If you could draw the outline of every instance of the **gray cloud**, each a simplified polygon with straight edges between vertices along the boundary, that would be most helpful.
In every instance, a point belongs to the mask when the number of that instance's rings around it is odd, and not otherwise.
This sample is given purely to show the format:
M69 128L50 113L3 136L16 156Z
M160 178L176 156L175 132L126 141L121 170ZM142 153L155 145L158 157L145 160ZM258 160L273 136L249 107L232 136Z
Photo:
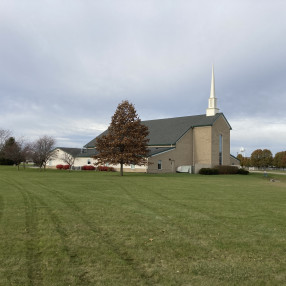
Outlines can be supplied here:
M134 103L141 118L146 119L201 114L205 112L209 95L211 66L215 63L216 89L220 110L224 112L233 128L232 135L232 152L236 153L238 146L243 146L250 150L266 145L275 152L286 148L281 136L277 136L276 128L284 132L285 128L286 80L286 38L285 1L218 1L136 1L33 1L1 0L0 5L0 81L1 127L13 130L15 134L33 137L47 133L58 138L58 144L68 146L82 146L108 126L112 115L121 100L127 99Z

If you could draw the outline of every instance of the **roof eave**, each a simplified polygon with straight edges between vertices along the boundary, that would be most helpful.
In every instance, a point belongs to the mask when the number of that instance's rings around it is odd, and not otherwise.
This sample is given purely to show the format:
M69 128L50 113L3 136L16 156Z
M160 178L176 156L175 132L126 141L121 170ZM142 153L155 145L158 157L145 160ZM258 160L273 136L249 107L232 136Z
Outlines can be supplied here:
M216 119L215 119L213 123L217 121L218 119L218 117L219 119L221 115L222 117L223 116L224 119L229 127L230 130L232 130L232 128L228 121L224 115L223 113L220 113L220 116L219 115Z
M160 151L149 156L148 157L148 158L156 156L167 152L171 151L175 149L175 147L171 147L170 149L162 151Z

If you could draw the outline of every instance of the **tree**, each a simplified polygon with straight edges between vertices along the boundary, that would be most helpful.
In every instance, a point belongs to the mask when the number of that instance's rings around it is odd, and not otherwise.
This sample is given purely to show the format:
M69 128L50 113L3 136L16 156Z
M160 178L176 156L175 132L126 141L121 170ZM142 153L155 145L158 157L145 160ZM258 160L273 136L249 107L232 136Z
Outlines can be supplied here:
M11 136L12 132L9 130L0 129L0 153L1 151L4 146L6 142Z
M3 165L12 165L16 164L17 165L18 158L20 154L20 149L17 143L16 142L14 137L9 137L4 143L2 146L1 151L1 155L0 164Z
M46 135L41 137L33 143L32 148L32 158L35 164L39 166L40 168L44 167L45 170L46 166L47 162L55 156L53 152L51 151L54 149L55 143L55 139L52 137Z
M245 167L250 167L251 165L251 159L248 157L244 157L243 161L245 162L243 163Z
M64 152L64 154L61 158L63 161L69 165L69 170L71 170L72 166L73 166L75 161L75 157L73 155L66 152Z
M4 157L4 151L3 149L5 145L6 145L8 140L11 136L12 132L10 130L0 129L0 165L13 165L13 163L12 161L5 158Z
M278 152L276 153L274 158L273 161L273 165L278 168L284 168L282 169L286 168L286 151L281 151L283 152Z
M256 149L258 150L253 151L251 155L251 162L252 166L260 168L262 166L261 164L262 154L262 150L260 149Z
M262 150L262 163L261 161L262 167L266 168L273 165L273 156L271 151L267 149L263 149L265 150Z
M273 158L272 153L270 150L266 149L262 150L263 149L258 149L254 151L253 151L251 155L251 162L252 166L260 168L263 167L265 168L271 166L273 162Z
M242 154L238 154L237 157L237 158L240 162L240 166L242 166L243 168L244 164L244 158Z
M97 165L106 163L115 164L120 164L120 175L123 176L123 164L145 165L147 162L146 158L148 153L147 144L150 141L147 137L149 133L148 127L142 124L137 114L133 104L130 103L126 100L119 104L113 116L109 127L107 133L97 138L95 146L98 154L95 158L97 161Z
M18 168L19 171L19 165L23 162L25 162L30 150L29 145L22 139L16 141L14 137L9 137L11 138L8 138L3 147L1 151L1 155L0 164L8 165L12 165L15 164Z
M238 153L237 158L240 162L240 165L243 167L250 167L251 165L250 159L249 157L245 157L241 154L239 154Z

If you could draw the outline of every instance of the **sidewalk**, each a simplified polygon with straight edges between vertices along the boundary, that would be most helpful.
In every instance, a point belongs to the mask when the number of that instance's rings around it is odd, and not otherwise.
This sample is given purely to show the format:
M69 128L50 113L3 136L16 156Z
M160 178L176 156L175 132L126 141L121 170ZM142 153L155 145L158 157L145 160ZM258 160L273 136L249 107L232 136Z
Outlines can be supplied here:
M280 172L266 171L267 174L271 174L282 175L286 175L286 172ZM264 174L264 171L248 171L251 173L259 173Z

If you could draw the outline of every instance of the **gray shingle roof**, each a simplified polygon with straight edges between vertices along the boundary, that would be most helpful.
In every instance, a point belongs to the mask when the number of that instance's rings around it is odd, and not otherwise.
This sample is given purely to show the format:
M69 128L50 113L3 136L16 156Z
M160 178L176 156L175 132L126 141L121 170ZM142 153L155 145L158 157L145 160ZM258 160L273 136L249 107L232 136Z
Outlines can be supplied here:
M95 149L88 149L76 148L62 147L58 147L54 149L60 149L65 152L73 156L74 157L92 157L98 153Z
M95 149L94 148L90 149L72 148L64 147L58 147L55 149L60 149L67 153L68 153L75 157L85 157L89 158L94 156L98 154L98 151ZM163 152L169 151L175 148L176 147L151 147L147 149L149 150L149 152L148 156L152 156Z
M206 126L212 126L217 119L222 115L226 121L231 129L231 127L222 113L218 113L214 116L206 116L205 114L201 115L161 119L142 121L142 123L148 127L149 131L149 136L148 136L150 140L148 144L149 146L160 145L168 145L175 144L189 129L193 127ZM95 138L88 143L83 147L89 148L93 148L95 146L96 138ZM107 133L107 130L98 136L99 137Z
M175 147L151 147L147 149L149 150L148 157L154 156L154 155L169 151L175 149Z
M60 149L69 154L73 156L74 158L79 152L80 154L81 148L76 148L62 147L58 147L55 149Z
M147 149L149 150L148 157L153 156L160 153L168 151L175 149L175 147L151 147ZM81 152L76 154L75 157L92 157L98 154L98 152L97 150L93 148L94 149L82 149Z
M81 149L81 151L75 156L78 157L87 157L87 158L95 156L95 155L99 153L98 152L97 150L93 148L94 149Z

